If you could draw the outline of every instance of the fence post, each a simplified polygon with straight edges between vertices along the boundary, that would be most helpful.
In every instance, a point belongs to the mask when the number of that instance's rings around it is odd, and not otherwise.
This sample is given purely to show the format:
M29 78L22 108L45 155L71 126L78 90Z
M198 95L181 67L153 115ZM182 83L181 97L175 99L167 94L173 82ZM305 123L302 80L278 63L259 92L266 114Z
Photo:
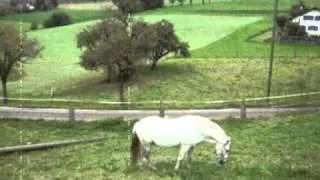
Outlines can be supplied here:
M74 108L70 108L69 111L69 120L72 124L75 120L75 112Z
M163 107L162 100L160 100L160 105L159 116L163 118L164 116L165 118L165 109Z
M246 114L246 110L245 101L246 100L242 99L242 102L240 106L240 118L241 120L245 120L247 116Z

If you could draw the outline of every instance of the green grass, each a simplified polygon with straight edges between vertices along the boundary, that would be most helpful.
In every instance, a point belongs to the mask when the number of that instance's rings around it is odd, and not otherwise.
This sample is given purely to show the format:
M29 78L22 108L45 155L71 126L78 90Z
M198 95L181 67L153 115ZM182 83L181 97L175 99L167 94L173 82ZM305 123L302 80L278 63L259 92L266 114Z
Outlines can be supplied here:
M103 10L108 8L111 9L113 5L111 1L109 2L104 1L102 2L98 2L94 3L93 1L89 2L88 0L88 2L80 3L71 3L59 4L59 8L64 9L70 9L93 10Z
M42 25L43 21L47 19L51 16L53 12L57 11L61 11L65 12L69 14L71 18L73 23L85 22L88 21L102 19L110 16L111 12L103 10L87 10L67 9L59 9L57 10L52 11L38 12L26 13L9 15L9 16L0 17L0 21L5 21L16 22L16 26L19 26L18 22L22 21L24 23L28 23L37 22L37 23ZM24 30L29 31L30 27Z
M131 89L130 100L134 102L157 100L172 100L183 101L181 103L165 105L166 108L207 108L219 106L220 107L225 104L213 105L202 103L199 101L206 101L226 99L231 100L246 97L261 97L265 96L267 69L268 71L267 62L259 59L172 59L162 63L155 72L150 71L147 67L140 67L138 73L129 84ZM55 87L54 98L67 98L91 101L97 100L112 101L118 101L117 85L113 84L106 84L102 83L102 74L86 72L75 64L68 65L66 61L61 63L64 68L54 64L50 70L42 68L44 72L38 73L40 75L27 76L21 85L19 82L9 84L11 96L19 97L20 89L23 93L23 97L33 98L34 97L50 98L51 87ZM281 95L319 90L320 78L318 74L320 67L320 60L316 59L308 61L299 59L295 60L275 59L272 88L272 95ZM279 101L275 101L275 103L295 103L313 100L319 100L320 96L314 96L307 98L300 98L286 99ZM90 108L115 108L115 105L111 107L100 105L81 103L72 103L71 105L75 107ZM65 107L69 105L62 103L36 103L35 106L50 107ZM130 106L131 109L152 108L158 108L158 105L140 104ZM30 66L30 68L39 68L43 67L45 63L38 63L40 64ZM46 73L48 76L39 76Z
M64 140L72 138L81 138L91 136L107 136L108 140L96 143L84 144L33 152L2 155L0 159L0 176L5 179L17 179L21 177L25 179L196 179L280 179L315 180L320 178L318 171L320 167L320 158L319 154L320 148L319 130L320 126L319 113L279 116L269 119L238 121L223 121L219 123L232 138L232 152L226 166L219 166L216 161L212 145L204 143L197 146L193 155L194 159L190 167L186 167L185 162L183 162L180 170L176 172L173 169L178 153L178 148L152 147L151 163L156 166L157 170L153 170L149 168L139 169L128 166L130 140L127 139L133 124L129 126L125 122L117 121L108 122L106 121L86 123L76 123L72 125L67 123L51 121L0 120L1 134L0 147L11 145L21 145L29 142L34 143L46 142L54 140Z
M212 43L222 38L231 34L236 30L247 25L262 19L259 17L238 17L236 18L232 16L216 16L194 15L147 15L138 17L143 17L145 21L154 23L159 21L162 19L166 19L174 24L175 31L181 40L188 42L191 50L200 48Z
M11 25L18 29L19 30L20 30L24 32L29 31L31 26L31 23L27 22L22 22L21 20L21 23L16 21L12 21L2 20L0 18L0 24Z
M228 46L223 46L223 40L215 42L221 44L209 52L206 59L201 58L181 59L172 59L161 62L157 70L153 72L144 66L140 67L137 74L129 84L131 88L130 101L170 100L189 102L180 104L170 104L165 108L188 108L213 107L209 104L197 103L193 101L205 101L225 99L234 99L246 97L265 97L266 79L268 67L267 59L255 58L250 59L242 58L229 59L225 58L220 59L208 58L215 55L212 51L218 52L222 55L234 57L227 53L232 51L244 53L253 52L249 44L245 46L232 45L229 40L225 42ZM41 44L46 47L41 57L24 65L26 76L20 81L8 82L9 97L42 98L66 98L93 101L97 100L112 101L118 101L117 84L103 84L103 76L101 72L92 72L86 71L78 64L81 53L76 47L75 35L84 27L94 24L94 21L63 27L30 32L29 36L37 38ZM300 57L296 59L287 58L275 59L272 89L272 95L279 95L312 91L318 91L320 87L320 78L318 73L320 69L320 58L314 58L309 60ZM65 107L71 105L76 107L97 108L117 108L117 106L103 106L91 104L72 103L70 104L49 102L45 103L33 103L28 102L21 104L28 106L55 107ZM157 108L158 105L140 105L131 106L131 108ZM205 54L201 50L207 49L210 45L191 53L195 57ZM194 46L199 46L201 42L193 39ZM253 46L258 46L262 50L265 46L253 43ZM241 39L234 39L237 43L242 43ZM210 18L202 19L209 24ZM240 37L249 36L243 32ZM302 102L310 99L297 99ZM280 102L288 103L292 101L285 100ZM266 22L262 21L262 26ZM177 32L182 33L182 29Z
M258 58L256 57L264 58L268 58L270 53L270 43L262 42L256 42L256 43L248 41L249 37L254 35L266 29L270 28L272 23L271 18L264 18L264 19L240 29L231 34L231 35L212 43L206 47L193 51L192 54L193 57L202 58L223 57L225 58L230 57L234 58L243 57ZM298 53L297 56L304 57L320 57L320 46L316 45L286 45L277 43L275 47L275 57L283 57L292 58L294 55L294 51L297 46Z
M267 70L270 45L266 43L255 43L247 41L249 37L271 26L271 16L264 16L260 21L258 16L217 16L213 14L197 15L179 15L175 14L163 15L164 9L138 14L151 21L167 18L175 23L177 32L180 38L189 42L193 50L191 59L178 59L172 58L161 63L154 73L144 66L139 68L137 75L130 81L131 92L130 101L173 100L188 102L181 104L171 104L166 108L187 108L212 107L212 105L197 103L193 101L230 99L265 96ZM28 33L29 36L37 38L46 49L42 52L43 56L23 66L27 75L21 81L13 81L8 84L10 97L43 98L67 98L92 101L90 100L118 101L117 84L104 84L102 72L87 72L78 65L81 52L76 46L75 35L88 25L92 25L97 21L91 21L63 27L36 31ZM312 91L318 91L320 87L320 80L319 73L320 67L319 46L297 46L297 58L293 58L295 47L287 45L276 45L274 72L272 84L272 95L279 95ZM89 104L70 104L49 102L45 103L33 103L27 102L20 105L29 106L54 107L65 107L70 105L78 107L101 108L111 108L103 106ZM47 16L49 12L43 14L31 13L22 18L27 22L37 19L38 14L40 20ZM84 11L72 11L79 13L83 12L83 17L79 16L79 21L89 20L91 17ZM135 105L130 108L155 108L159 105L150 106L146 105ZM287 103L294 102L290 100L285 100L277 102ZM17 20L22 16L9 16ZM297 101L309 101L307 97ZM10 105L16 105L22 102L14 102ZM252 24L245 26L248 22Z
M58 9L61 11L68 13L73 21L75 23L93 20L100 19L107 17L108 13L104 11L92 10L78 10L62 9ZM43 12L38 12L28 13L16 14L2 17L1 19L6 20L14 21L18 21L22 20L24 22L28 22L30 23L34 21L41 23L46 19L48 19L54 11L47 11Z
M217 1L211 0L211 4L207 3L203 5L201 4L202 0L193 0L193 4L190 8L188 0L187 0L184 6L176 5L174 6L168 5L164 8L156 11L163 13L225 13L258 14L271 14L274 9L274 1L266 0L247 0L225 1ZM291 5L298 2L297 0L279 0L279 11L290 11ZM306 4L312 7L313 5L320 6L320 2L312 0L305 0ZM208 0L205 2L209 2ZM149 11L152 12L154 11Z

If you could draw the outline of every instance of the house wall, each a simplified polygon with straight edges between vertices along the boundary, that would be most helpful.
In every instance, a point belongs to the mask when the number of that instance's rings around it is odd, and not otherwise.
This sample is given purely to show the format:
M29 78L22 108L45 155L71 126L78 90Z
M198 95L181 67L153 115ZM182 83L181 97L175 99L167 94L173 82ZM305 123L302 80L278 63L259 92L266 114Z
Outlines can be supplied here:
M306 31L308 35L320 36L320 21L315 19L315 17L320 16L320 12L316 11L312 11L310 12L305 14L294 19L293 22L298 23L299 23L300 26L304 26L306 27ZM311 26L315 26L318 27L318 30L314 31L316 30L310 30L307 28ZM304 16L313 16L313 20L304 20Z

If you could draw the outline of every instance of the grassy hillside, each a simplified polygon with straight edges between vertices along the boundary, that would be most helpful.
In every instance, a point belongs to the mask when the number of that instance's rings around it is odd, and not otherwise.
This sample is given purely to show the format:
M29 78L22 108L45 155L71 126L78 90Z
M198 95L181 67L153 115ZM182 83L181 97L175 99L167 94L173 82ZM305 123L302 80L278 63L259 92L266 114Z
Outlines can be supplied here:
M259 97L265 95L265 86L267 71L267 59L258 58L268 51L268 44L261 45L253 43L247 43L244 39L248 36L243 29L242 34L233 34L207 46L205 45L226 35L224 31L237 28L231 17L190 16L166 15L165 17L177 23L176 30L181 39L188 38L192 48L206 46L192 52L193 59L172 59L162 62L156 71L151 71L147 66L140 67L137 74L129 84L132 89L130 99L134 101L159 100L161 98L165 100L192 101L204 101L222 99L232 99L246 97ZM28 33L32 37L36 37L45 48L40 57L24 66L27 76L22 79L22 84L18 81L10 82L8 88L11 97L46 98L68 98L86 100L101 100L118 101L117 84L103 84L103 76L101 72L89 72L80 67L78 63L81 52L76 46L76 35L83 28L96 22L87 22L64 27L36 31ZM275 65L272 94L278 95L320 90L320 77L317 76L317 72L320 68L320 59L314 59L307 61L303 58L292 59L288 58L276 59ZM202 107L207 106L202 104L175 104L170 107ZM148 21L153 21L163 17L155 16L146 16ZM216 56L237 57L238 52L238 58L232 59L225 58L219 59L210 58ZM243 18L242 24L258 18ZM242 58L250 55L257 58L250 59ZM260 27L259 22L251 27ZM204 31L198 31L203 26ZM262 25L267 24L262 20ZM194 57L204 57L207 59L199 58ZM222 23L224 20L229 23ZM147 104L142 107L149 107Z
M10 154L0 157L0 176L5 179L16 179L20 177L24 179L98 179L195 179L280 179L315 180L320 178L318 171L320 159L319 153L320 149L319 128L320 128L319 113L281 116L268 119L237 121L224 121L219 123L232 138L232 152L229 160L225 166L219 166L215 159L213 145L205 143L196 146L191 167L186 167L185 162L182 162L181 170L175 172L173 168L178 154L178 148L152 147L151 163L156 166L157 170L147 168L138 170L128 165L130 140L128 138L128 133L133 126L121 121L81 123L70 124L61 122L28 121L20 120L0 120L0 147L11 145L46 142L56 140L63 140L73 138L82 138L92 136L106 136L107 140L97 143L77 145L35 152Z
M51 16L53 12L60 11L66 12L66 13L70 15L71 18L73 23L76 23L102 19L110 16L112 12L111 11L101 10L91 10L71 9L58 9L58 10L39 12L26 13L9 15L9 16L0 17L0 22L9 23L15 25L19 30L20 26L20 20L23 24L23 32L30 31L30 27L32 22L36 22L41 26L37 26L41 29L43 21L47 19Z
M177 34L183 40L188 41L191 47L192 59L181 59L171 58L160 63L157 71L151 71L145 66L139 67L136 75L129 84L131 89L130 96L130 101L174 100L186 102L181 104L172 104L168 107L185 108L212 107L212 105L195 103L201 101L265 96L266 82L270 43L247 41L253 36L270 27L271 23L271 15L263 16L249 13L245 15L238 14L218 15L214 12L198 14L183 14L185 8L195 9L199 6L184 7L173 7L181 10L180 14L175 13L163 15L168 8L160 9L138 14L139 17L144 17L146 21L153 22L165 18L174 23ZM9 97L41 98L69 98L83 100L93 100L118 101L117 84L105 84L102 72L92 72L86 71L79 66L79 58L81 51L76 48L76 34L88 25L92 25L97 21L88 21L68 26L31 32L27 35L37 38L46 49L42 52L42 56L23 66L27 75L21 80L8 83ZM272 95L279 95L312 91L319 91L320 85L319 68L320 70L319 46L297 46L276 44L274 74L272 85ZM92 14L79 10L67 10L78 13L78 22L97 18L96 14ZM31 104L32 106L57 107L68 107L70 104L48 102ZM25 22L30 22L39 16L38 20L44 19L49 13L43 14L31 13L23 17ZM138 105L131 108L155 108L159 105ZM78 107L97 107L97 105L79 104L74 105ZM209 6L216 7L220 3L230 3L232 2L216 2ZM23 16L9 16L15 21ZM259 3L259 7L264 7L263 3ZM200 7L205 9L209 4ZM298 101L307 101L307 98ZM243 1L236 1L232 3L238 3ZM240 4L235 10L241 8ZM11 105L17 105L16 101ZM30 106L29 101L25 105Z
M59 9L57 10L62 11L68 13L72 19L74 23L82 22L87 21L93 20L100 19L107 17L108 13L102 10L82 10L64 9ZM42 23L45 19L49 18L54 11L46 11L44 12L39 12L16 14L8 16L1 17L0 20L19 21L28 22L30 23L35 21L39 23Z
M189 43L191 50L200 48L210 44L218 40L231 34L238 29L247 25L255 22L263 18L260 17L240 17L236 18L232 16L215 16L193 15L144 15L146 16L141 16L145 21L153 23L161 20L165 19L173 23L176 32L180 39Z
M168 5L164 8L160 10L163 13L221 13L226 13L259 14L269 14L273 12L274 6L274 0L211 0L211 4L209 0L205 0L206 4L201 4L203 0L193 0L193 4L190 8L189 4L189 0L185 0L185 5L181 7L181 6L176 3L174 6ZM279 11L288 11L291 7L292 4L300 2L297 0L279 0ZM312 7L314 5L320 7L320 2L313 0L304 0L306 4Z
M236 58L240 57L259 58L268 58L270 54L270 42L253 42L249 41L251 36L254 36L260 32L272 27L271 25L272 23L271 18L264 17L264 19L259 21L260 22L253 23L243 28L239 29L230 35L223 38L218 41L212 43L204 48L198 49L192 52L193 57L203 58L224 57L224 58L231 57ZM275 50L275 57L281 57L292 58L293 56L306 57L320 57L320 45L304 45L286 44L282 44L276 43ZM295 55L295 50L297 52Z

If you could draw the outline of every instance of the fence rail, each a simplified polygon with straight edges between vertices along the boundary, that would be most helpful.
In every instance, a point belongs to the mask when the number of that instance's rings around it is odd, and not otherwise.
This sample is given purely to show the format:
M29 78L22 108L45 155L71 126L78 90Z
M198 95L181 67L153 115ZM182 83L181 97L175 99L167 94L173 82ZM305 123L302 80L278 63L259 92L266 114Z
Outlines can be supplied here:
M320 111L320 107L288 108L246 108L246 102L253 101L259 101L271 99L279 99L297 97L315 95L319 95L320 91L314 92L277 96L249 98L245 99L225 100L205 101L197 101L197 103L217 104L222 103L239 102L239 108L217 109L172 110L162 108L161 104L176 103L191 103L186 101L158 101L122 102L124 104L131 104L135 103L148 104L160 104L159 110L104 110L80 109L68 108L64 109L44 108L26 108L4 107L0 107L0 118L8 118L31 119L58 120L74 122L75 121L90 121L104 119L120 118L121 117L127 119L138 119L146 116L155 115L174 117L188 114L199 115L212 118L217 120L224 119L229 117L243 119L260 116L270 116L278 113L295 112ZM121 104L121 102L98 101L86 101L63 99L41 99L19 98L8 98L11 100L20 100L41 102L46 101L71 102L107 104Z
M201 101L187 101L167 100L163 100L141 101L128 101L124 102L112 101L96 101L78 100L72 99L46 98L40 99L42 98L7 98L7 100L15 101L19 101L40 102L56 102L77 103L81 103L102 104L118 105L123 104L161 104L159 103L166 104L177 104L175 103L184 104L200 104L198 103L207 104L236 103L243 102L260 101L269 100L282 99L298 97L317 95L320 95L320 90L315 92L300 93L294 94L284 95L265 97L258 97L248 98L229 100L223 100ZM5 98L1 97L0 99L1 101Z

